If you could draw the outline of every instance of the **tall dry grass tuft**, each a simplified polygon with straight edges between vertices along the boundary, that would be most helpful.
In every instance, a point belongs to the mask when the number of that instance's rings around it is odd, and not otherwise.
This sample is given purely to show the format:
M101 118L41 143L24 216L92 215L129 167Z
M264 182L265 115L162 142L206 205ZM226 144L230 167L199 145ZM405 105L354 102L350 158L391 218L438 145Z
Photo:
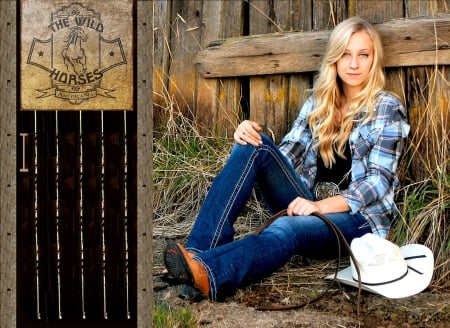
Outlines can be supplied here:
M209 133L205 136L198 131L206 131L171 105L166 108L168 119L165 126L156 132L154 140L153 159L154 216L153 231L154 236L166 238L182 238L187 236L213 179L223 166L231 150L233 144L232 140ZM265 209L256 201L256 195L252 195L242 217L238 220L237 234L243 234L260 222L262 218L267 216Z
M394 224L391 237L399 244L419 242L426 245L432 249L435 256L435 270L432 285L436 288L450 288L450 169L450 115L450 85L445 76L445 69L440 70L436 68L427 74L427 85L416 89L416 99L409 109L410 121L412 128L409 145L402 164L404 172L403 181L403 186L397 194L397 202L400 212L399 219Z
M201 136L193 122L171 106L169 106L166 113L169 117L165 129L158 132L159 136L154 141L153 157L154 213L154 235L161 236L168 238L183 236L187 235L212 180L222 166L230 143L220 138Z

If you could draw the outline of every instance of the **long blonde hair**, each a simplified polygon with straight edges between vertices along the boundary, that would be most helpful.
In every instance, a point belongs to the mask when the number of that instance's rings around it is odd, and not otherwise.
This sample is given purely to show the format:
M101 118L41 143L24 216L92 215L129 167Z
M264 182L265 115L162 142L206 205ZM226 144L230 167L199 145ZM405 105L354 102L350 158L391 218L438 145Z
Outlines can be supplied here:
M316 109L308 116L309 124L312 129L314 138L318 138L317 148L327 168L331 167L335 162L334 151L343 159L345 146L350 135L355 119L369 121L373 118L375 110L373 106L376 96L384 88L385 80L382 64L383 56L381 38L373 26L363 19L358 17L352 17L338 24L330 35L327 48L321 66L320 73L317 78L313 90ZM348 112L341 118L339 110L343 96L339 77L337 73L336 62L340 59L346 48L353 33L366 30L373 43L374 57L367 81L360 92L351 99Z

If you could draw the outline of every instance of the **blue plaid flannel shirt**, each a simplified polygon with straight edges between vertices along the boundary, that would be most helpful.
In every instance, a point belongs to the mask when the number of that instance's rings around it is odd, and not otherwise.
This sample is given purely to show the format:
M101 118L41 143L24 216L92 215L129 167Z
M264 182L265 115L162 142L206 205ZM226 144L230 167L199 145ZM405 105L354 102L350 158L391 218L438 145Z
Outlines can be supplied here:
M387 237L393 216L398 212L394 200L394 192L399 183L396 173L399 159L404 145L404 140L407 136L410 128L406 119L406 111L398 98L387 92L382 92L377 98L375 105L376 115L372 121L365 123L357 121L349 138L352 160L351 182L346 190L341 190L341 193L347 202L352 213L360 213L365 217L373 232L383 238ZM289 161L309 190L313 191L316 172L317 148L313 146L317 143L317 139L313 139L311 131L308 125L307 117L314 109L313 97L309 97L303 106L289 133L283 139L279 147L282 153Z

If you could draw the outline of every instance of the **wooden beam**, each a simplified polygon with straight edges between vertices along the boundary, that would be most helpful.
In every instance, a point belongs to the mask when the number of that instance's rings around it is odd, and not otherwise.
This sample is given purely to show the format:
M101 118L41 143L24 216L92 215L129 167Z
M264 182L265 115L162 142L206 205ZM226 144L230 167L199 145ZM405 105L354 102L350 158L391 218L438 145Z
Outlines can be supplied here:
M0 1L0 36L2 45L0 49L0 154L0 303L0 327L16 327L16 301L17 297L16 280L16 188L17 161L16 148L16 110L17 106L16 91L17 82L16 69L16 45L16 1Z
M153 282L151 273L153 269L152 222L153 214L152 191L152 173L153 169L152 162L153 113L152 100L152 78L153 74L152 63L152 52L153 34L152 18L153 14L153 1L143 1L137 1L137 71L136 75L137 81L137 144L138 153L137 164L137 237L138 241L137 258L137 308L137 328L152 328L153 288Z
M310 72L318 70L331 30L326 31L302 32L289 32L239 37L214 41L204 50L198 53L194 60L199 73L206 78L210 78L290 73ZM382 37L384 46L386 67L392 67L436 65L450 65L450 14L439 14L434 17L402 19L394 20L381 24L375 24Z

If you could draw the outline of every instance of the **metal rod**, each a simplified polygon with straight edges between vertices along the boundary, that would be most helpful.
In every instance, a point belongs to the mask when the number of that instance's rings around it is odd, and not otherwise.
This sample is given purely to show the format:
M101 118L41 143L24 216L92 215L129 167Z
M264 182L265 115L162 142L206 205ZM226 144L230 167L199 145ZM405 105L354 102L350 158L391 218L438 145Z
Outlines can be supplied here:
M36 303L36 315L37 319L41 319L40 298L40 262L39 249L38 226L38 209L39 211L38 202L38 171L39 173L38 164L38 142L37 119L37 113L38 112L34 111L34 226L35 260L35 281Z
M84 175L83 166L83 141L82 118L82 111L80 111L79 118L79 165L80 169L79 186L79 223L80 235L79 239L80 255L80 263L81 285L81 309L82 319L86 319L85 304L85 284L84 261L84 239L83 230L84 222L83 209L84 205L83 200L83 173Z
M59 164L60 166L59 159L59 140L58 117L58 113L59 112L55 111L56 137L56 180L56 240L56 250L57 264L56 262L57 268L57 304L58 318L62 320L61 297L61 254L59 230L60 221L59 202Z
M104 135L104 124L103 111L101 111L101 231L102 253L102 279L103 301L103 313L104 319L108 319L107 307L106 290L106 255L105 232L105 197L104 193L105 183L105 158Z

